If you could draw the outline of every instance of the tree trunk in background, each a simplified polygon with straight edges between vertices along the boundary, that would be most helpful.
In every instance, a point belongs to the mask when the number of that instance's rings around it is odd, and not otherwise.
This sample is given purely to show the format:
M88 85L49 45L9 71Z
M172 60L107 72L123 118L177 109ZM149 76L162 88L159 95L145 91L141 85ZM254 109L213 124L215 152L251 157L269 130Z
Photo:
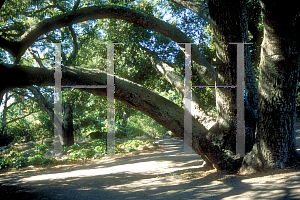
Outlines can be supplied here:
M126 132L126 137L127 135L127 133L126 128L128 120L129 114L126 112L124 112L123 120L122 121L121 129L125 134Z
M296 102L298 75L299 41L299 28L296 27L297 23L296 20L299 13L298 9L285 2L279 1L262 0L261 3L264 28L264 35L261 53L260 72L258 91L259 98L258 111L258 120L257 131L255 140L255 144L251 153L254 157L245 158L243 168L249 170L253 169L258 171L269 169L282 168L296 164L297 158L295 136L295 120ZM284 13L282 16L277 13Z
M74 132L73 123L73 109L72 105L66 102L64 106L64 118L62 138L63 138L63 146L70 146L74 144L74 137L73 130Z
M8 108L7 104L8 102L8 93L5 93L5 98L4 100L2 113L1 118L0 135L0 146L4 146L8 144L8 141L5 139L7 139L5 135L5 126L7 125L6 121Z

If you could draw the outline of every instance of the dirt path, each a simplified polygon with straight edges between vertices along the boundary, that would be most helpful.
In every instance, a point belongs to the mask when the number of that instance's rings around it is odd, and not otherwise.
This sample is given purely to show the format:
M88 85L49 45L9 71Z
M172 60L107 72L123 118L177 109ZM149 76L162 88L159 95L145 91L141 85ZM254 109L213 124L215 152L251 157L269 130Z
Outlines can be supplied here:
M105 199L121 200L128 199L170 199L174 200L179 199L284 199L300 199L300 171L293 169L278 170L278 171L245 176L231 175L225 175L213 170L209 171L204 171L198 167L202 165L203 161L198 155L183 155L183 141L179 140L168 139L161 142L159 151L150 152L143 154L121 158L109 159L104 159L96 162L77 165L71 167L63 166L57 169L53 169L45 171L37 172L20 173L0 176L0 181L2 192L11 193L6 198L2 195L1 199L94 199L100 200ZM297 135L298 145L299 143L300 128Z

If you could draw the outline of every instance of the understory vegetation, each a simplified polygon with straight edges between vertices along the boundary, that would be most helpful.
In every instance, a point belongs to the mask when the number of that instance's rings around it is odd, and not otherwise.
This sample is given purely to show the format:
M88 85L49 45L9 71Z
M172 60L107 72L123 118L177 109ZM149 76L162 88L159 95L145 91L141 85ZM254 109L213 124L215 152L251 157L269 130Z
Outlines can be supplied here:
M69 147L63 147L63 151L67 157L63 160L59 157L57 158L53 157L43 157L42 153L43 154L48 151L54 149L48 144L40 144L36 143L34 146L34 152L28 154L24 154L24 152L18 152L17 148L13 147L9 154L5 155L0 158L0 170L12 168L19 169L17 168L27 167L34 164L34 167L44 167L57 164L62 164L70 162L82 161L86 161L92 159L99 159L107 154L106 147L106 143L105 139L99 139L83 144L75 144ZM153 145L153 141L149 140L143 141L134 139L136 140L118 141L115 142L115 154L125 153L129 153L135 151L140 146L150 144L148 145Z

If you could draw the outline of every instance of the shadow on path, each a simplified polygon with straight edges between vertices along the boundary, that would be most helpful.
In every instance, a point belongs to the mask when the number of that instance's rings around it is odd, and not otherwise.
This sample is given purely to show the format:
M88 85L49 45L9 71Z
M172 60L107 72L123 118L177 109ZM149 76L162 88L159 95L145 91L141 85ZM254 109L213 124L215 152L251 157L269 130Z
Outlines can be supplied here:
M170 199L174 200L179 199L288 199L300 199L300 172L283 170L276 172L264 173L246 176L230 175L223 174L214 170L207 172L200 167L204 161L197 155L185 155L183 151L183 141L179 140L168 139L161 142L160 145L161 150L149 154L113 159L103 159L94 164L90 164L68 168L55 169L43 172L34 172L4 176L0 176L1 189L9 190L8 186L12 186L11 191L22 191L18 194L27 195L34 195L30 199L112 199L116 200L133 199ZM16 199L11 195L6 199Z

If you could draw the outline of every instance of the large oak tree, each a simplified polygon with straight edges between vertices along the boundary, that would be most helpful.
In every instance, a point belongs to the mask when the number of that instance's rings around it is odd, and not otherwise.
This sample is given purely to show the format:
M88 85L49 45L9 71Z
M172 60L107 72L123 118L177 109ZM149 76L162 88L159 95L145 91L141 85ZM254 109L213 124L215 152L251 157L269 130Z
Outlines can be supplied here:
M197 94L193 90L192 99L192 149L204 159L209 167L214 167L219 170L227 170L231 172L280 168L295 165L298 157L295 147L295 118L297 86L298 80L299 40L297 36L299 32L299 11L295 6L278 0L264 0L258 1L234 0L227 1L221 0L197 1L169 0L174 12L186 8L197 14L198 20L211 26L216 49L216 56L208 62L198 47L193 44L191 57L193 69L207 85L236 85L236 73L237 53L236 46L228 43L233 42L249 42L249 31L255 44L255 56L250 55L249 47L245 47L245 67L246 87L245 104L246 134L246 150L251 156L243 158L235 157L236 114L236 89L218 88L214 92L217 105L217 119L210 117L204 109ZM55 30L68 29L73 42L73 51L68 55L63 54L62 85L106 85L106 72L98 68L94 68L83 66L73 66L74 60L80 56L79 52L82 47L78 43L76 38L82 35L75 32L72 25L96 19L116 19L124 23L134 24L134 28L127 30L129 36L131 31L143 29L154 31L159 37L167 38L176 43L194 43L193 39L175 25L164 21L159 17L153 15L153 6L142 1L137 1L139 8L131 0L124 5L120 3L116 4L75 0L72 8L64 3L52 0L38 4L34 0L35 12L31 7L13 12L11 7L23 1L13 1L11 5L7 0L2 6L2 21L7 15L14 14L15 18L7 17L7 23L1 22L0 46L13 57L14 64L9 64L4 62L0 64L1 76L0 92L1 100L4 93L15 87L42 86L54 86L53 69L20 65L26 51L37 46L37 41L57 42ZM184 140L184 109L142 85L128 80L116 73L115 80L115 99L149 116L160 124L173 132ZM159 57L157 53L136 43L134 49L147 57L151 61L151 65L178 93L183 98L184 96L183 71L179 72L175 66ZM261 43L258 17L260 13L255 12L254 6L260 7L263 27L263 39ZM106 96L106 89L79 89L96 95ZM253 65L258 65L257 58L260 58L259 84L257 85ZM17 20L17 15L27 19L32 19L33 24L23 23ZM180 48L184 52L184 44L179 44ZM148 35L138 34L145 39ZM285 13L279 17L278 13ZM62 41L65 36L61 34ZM261 49L261 55L257 54ZM151 73L151 69L146 69Z

